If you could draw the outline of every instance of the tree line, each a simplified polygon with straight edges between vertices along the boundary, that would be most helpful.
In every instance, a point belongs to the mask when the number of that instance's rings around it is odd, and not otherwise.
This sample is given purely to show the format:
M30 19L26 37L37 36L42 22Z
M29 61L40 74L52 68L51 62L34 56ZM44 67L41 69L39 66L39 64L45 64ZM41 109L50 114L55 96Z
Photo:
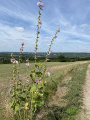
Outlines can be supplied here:
M65 57L64 55L60 55L56 57L50 56L48 57L47 61L50 62L70 62L81 61L90 60L90 57L81 58L79 57ZM5 55L1 56L0 57L0 64L10 64L11 62L11 56ZM21 56L21 63L26 63L27 58L30 62L34 62L34 56L22 55ZM40 57L37 57L37 61L39 62L43 62L45 59L44 55L43 57L38 56ZM17 54L15 57L16 61L17 60L19 59Z

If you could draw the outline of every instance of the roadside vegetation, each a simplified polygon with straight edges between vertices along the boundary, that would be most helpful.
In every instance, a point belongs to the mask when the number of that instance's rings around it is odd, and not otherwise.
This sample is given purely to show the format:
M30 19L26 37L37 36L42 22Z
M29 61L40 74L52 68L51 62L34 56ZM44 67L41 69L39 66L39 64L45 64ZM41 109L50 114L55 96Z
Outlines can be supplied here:
M38 109L35 116L36 116L35 120L41 119L42 120L67 120L68 117L68 120L75 120L75 117L80 110L81 109L82 101L82 85L84 84L86 72L88 64L89 63L83 62L67 63L61 63L57 62L59 63L48 63L48 71L49 69L51 74L49 78L48 79L47 75L45 79L48 84L48 86L44 89L46 89L44 95L44 99L48 100L47 101L44 106L44 107ZM7 65L0 65L1 66L3 66L3 68L0 75L0 92L0 120L12 120L12 117L13 113L10 107L10 97L9 90L11 86L11 82L10 79L12 76L12 74L11 73L7 74L9 72L11 72L11 64L7 64ZM21 70L21 74L24 78L26 77L27 77L26 69L25 68L22 72ZM33 63L31 63L30 68L31 70L34 66ZM25 67L25 64L21 64L22 68ZM22 80L25 81L24 79ZM6 66L8 65L8 67Z

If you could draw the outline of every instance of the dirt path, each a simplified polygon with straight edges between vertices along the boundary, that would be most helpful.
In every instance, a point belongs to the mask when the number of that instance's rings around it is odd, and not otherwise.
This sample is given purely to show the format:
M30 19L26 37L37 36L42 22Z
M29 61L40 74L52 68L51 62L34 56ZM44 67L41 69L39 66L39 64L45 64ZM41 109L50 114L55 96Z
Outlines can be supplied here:
M80 119L78 120L90 120L90 65L89 63L88 69L86 75L86 79L83 92L83 97L84 95L83 102L83 106L82 111L80 115Z
M70 64L59 66L61 65L57 66L54 66L49 68L49 69L51 72L55 70L61 69L67 67L76 65L81 64L88 63L88 61L81 61L77 62L69 63Z

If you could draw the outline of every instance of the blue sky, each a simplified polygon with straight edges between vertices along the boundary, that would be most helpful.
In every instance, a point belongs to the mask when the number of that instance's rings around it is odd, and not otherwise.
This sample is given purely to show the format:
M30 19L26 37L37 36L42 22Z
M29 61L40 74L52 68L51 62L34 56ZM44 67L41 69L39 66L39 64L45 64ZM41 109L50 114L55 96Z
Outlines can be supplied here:
M41 0L44 4L44 8L42 11L42 15L41 19L42 21L42 25L40 37L38 45L39 45L38 51L41 52L46 52L48 49L51 39L53 36L57 28L61 28L61 32L58 35L58 37L54 42L52 49L53 52L90 52L90 0ZM22 42L24 42L25 44L24 52L34 52L35 43L36 35L36 29L38 12L38 8L37 4L38 0L0 0L0 52L4 51L11 52L18 52L20 48Z

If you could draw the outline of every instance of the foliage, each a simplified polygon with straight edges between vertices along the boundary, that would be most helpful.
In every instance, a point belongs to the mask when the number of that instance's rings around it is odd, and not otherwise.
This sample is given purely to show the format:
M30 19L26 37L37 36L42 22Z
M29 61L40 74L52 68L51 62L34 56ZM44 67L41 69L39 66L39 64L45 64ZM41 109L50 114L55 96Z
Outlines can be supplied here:
M23 51L24 47L24 43L21 44L19 59L18 61L16 60L14 55L12 53L11 56L11 63L13 63L13 76L12 81L13 79L13 85L11 91L12 102L11 107L13 109L14 113L14 119L17 120L25 120L29 119L32 120L37 109L38 108L43 106L45 102L44 99L44 91L45 87L47 84L44 80L44 79L46 72L46 64L48 57L49 54L50 56L51 48L51 47L55 38L57 38L57 33L60 32L60 29L57 30L53 38L52 38L50 46L46 55L45 61L43 65L41 64L37 64L37 53L39 37L41 25L42 24L41 17L41 11L43 8L43 3L39 0L40 1L36 4L39 6L38 17L37 33L35 49L35 58L34 56L35 62L35 67L30 72L30 78L29 76L24 84L23 82L20 75L21 55ZM30 64L28 58L26 61L27 70L29 68ZM50 73L48 72L47 71L47 75L50 76Z
M54 106L56 105L47 108L46 111L48 111L48 114L44 115L40 120L77 120L76 116L80 111L82 104L82 96L83 98L82 89L83 89L82 86L84 84L85 80L86 72L88 64L86 62L86 64L74 66L73 69L73 71L70 70L70 74L72 74L72 78L68 83L67 88L68 86L68 91L67 93L63 98L67 100L68 100L68 102L66 106Z
M57 62L61 61L57 58L61 55L63 55L65 58L65 62L69 62L82 61L90 60L90 54L89 56L90 53L81 53L83 54L79 53L53 53L55 52L51 53L48 57L48 61L46 62ZM35 53L33 53L23 52L21 55L21 63L26 63L26 59L28 59L30 63L34 63L35 59L34 61L34 57ZM10 57L11 53L7 52L5 53L1 52L3 53L0 53L0 64L10 64L11 63L10 61L11 55ZM43 52L39 53L37 51L37 62L44 62L46 54L47 53L41 53ZM18 55L19 57L20 52L15 52L13 53L15 58L16 58L17 61L18 59Z

